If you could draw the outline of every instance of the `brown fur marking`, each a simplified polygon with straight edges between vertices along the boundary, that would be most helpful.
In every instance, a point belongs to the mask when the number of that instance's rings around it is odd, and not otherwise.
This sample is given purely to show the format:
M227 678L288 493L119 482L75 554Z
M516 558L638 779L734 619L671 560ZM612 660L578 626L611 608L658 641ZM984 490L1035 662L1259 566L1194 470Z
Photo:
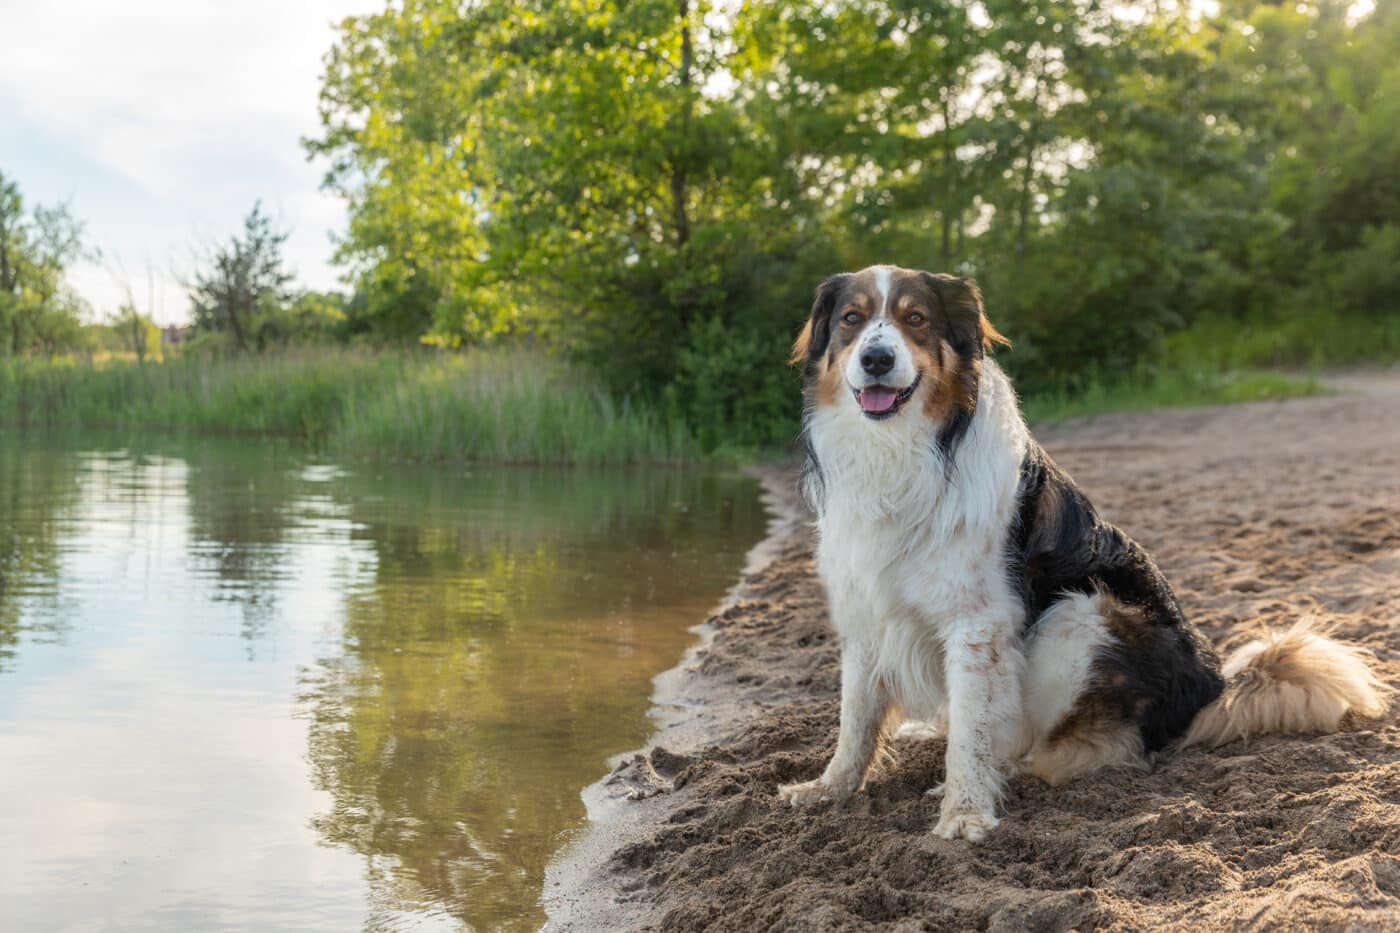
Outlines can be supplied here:
M1105 626L1116 640L1131 650L1151 637L1152 633L1152 624L1140 610L1105 597L1101 602L1102 613Z
M817 384L816 403L821 406L832 406L838 402L840 392L845 389L844 372L847 358L853 349L853 344L844 348L832 360L829 356L823 363L823 370Z
M793 345L788 360L790 366L799 366L804 364L807 360L811 342L813 325L809 319L800 332Z

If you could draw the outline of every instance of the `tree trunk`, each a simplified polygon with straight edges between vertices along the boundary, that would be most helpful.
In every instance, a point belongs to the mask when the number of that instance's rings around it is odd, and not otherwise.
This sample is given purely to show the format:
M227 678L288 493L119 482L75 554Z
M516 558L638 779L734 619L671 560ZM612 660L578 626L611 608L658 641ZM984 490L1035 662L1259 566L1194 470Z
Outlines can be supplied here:
M241 352L247 352L247 344L236 303L230 302L228 306L228 314L230 326L234 333L237 345Z
M18 273L17 268L12 267L8 249L5 245L3 238L0 238L0 294L13 297L17 292L17 285ZM18 307L14 306L10 309L12 330L12 353L18 354L19 334ZM0 321L0 327L4 323Z
M1033 179L1038 121L1037 117L1033 116L1027 130L1025 149L1025 164L1023 168L1017 215L1017 225L1014 249L1015 259L1018 267L1024 255L1031 204L1031 186ZM1039 115L1039 101L1042 83L1041 76L1037 75L1032 104L1032 114Z
M944 82L940 95L943 123L942 133L943 137L942 159L943 177L943 202L940 206L941 232L940 267L950 270L952 265L951 244L951 231L952 225L951 206L953 194L952 174L954 157L951 134L950 98L952 93L948 82Z
M0 292L8 294L16 291L17 273L12 269L9 256L9 252L2 239L0 239Z
M1030 208L1030 190L1033 173L1034 146L1030 145L1027 149L1025 165L1023 169L1022 180L1017 213L1017 226L1014 250L1014 254L1019 264L1024 254Z
M686 167L690 130L694 106L692 82L693 53L689 15L689 0L679 0L678 14L681 21L681 60L679 76L682 97L678 136L673 144L670 185L673 204L673 217L677 246L684 247L690 236L690 222L687 205L688 183Z

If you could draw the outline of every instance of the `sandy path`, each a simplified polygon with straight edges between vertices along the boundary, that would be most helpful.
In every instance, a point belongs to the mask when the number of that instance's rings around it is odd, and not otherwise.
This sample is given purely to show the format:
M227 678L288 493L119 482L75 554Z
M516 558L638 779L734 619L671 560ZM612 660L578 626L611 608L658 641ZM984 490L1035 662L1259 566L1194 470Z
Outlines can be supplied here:
M734 603L712 620L713 640L663 683L663 692L687 711L657 738L667 748L634 758L592 792L600 824L551 874L546 901L556 928L638 925L666 929L833 929L875 924L907 929L1028 929L1257 928L1400 929L1400 730L1394 713L1327 737L1275 738L1188 753L1148 774L1114 769L1052 790L1031 777L1014 780L1001 827L980 847L932 837L938 804L921 793L941 775L943 742L900 740L897 764L850 802L803 812L779 806L775 785L817 775L835 743L838 655L812 568L809 532L788 526L770 543L777 558L745 580ZM1041 441L1109 516L1153 551L1193 619L1217 642L1248 632L1255 619L1278 626L1313 611L1377 653L1385 680L1400 686L1400 373L1349 378L1345 395L1239 407L1100 417L1039 432Z

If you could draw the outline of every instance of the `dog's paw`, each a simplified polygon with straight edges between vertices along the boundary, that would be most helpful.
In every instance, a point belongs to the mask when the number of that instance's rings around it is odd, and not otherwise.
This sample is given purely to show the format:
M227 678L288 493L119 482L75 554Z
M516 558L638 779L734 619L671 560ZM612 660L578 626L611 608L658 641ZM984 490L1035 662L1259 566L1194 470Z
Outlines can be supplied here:
M801 807L823 802L835 801L848 796L848 792L821 779L811 781L779 786L778 796L785 802L794 807Z
M934 829L935 834L945 839L953 839L964 838L972 842L982 842L998 824L999 820L993 813L970 808L954 808L947 806L946 801L938 822Z

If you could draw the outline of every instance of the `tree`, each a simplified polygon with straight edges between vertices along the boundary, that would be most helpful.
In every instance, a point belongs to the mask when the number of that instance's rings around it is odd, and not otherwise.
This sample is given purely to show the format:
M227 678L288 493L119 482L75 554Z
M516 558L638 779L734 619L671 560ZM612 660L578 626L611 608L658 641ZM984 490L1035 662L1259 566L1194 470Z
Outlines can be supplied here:
M80 338L83 303L65 284L65 271L76 259L96 257L96 252L84 246L82 225L72 217L65 204L52 207L38 206L27 212L17 185L0 173L0 335L0 342L12 355L28 351L54 352L72 345Z
M479 265L487 247L480 233L483 193L490 185L478 158L485 115L472 98L481 79L481 56L469 47L472 32L499 12L497 3L464 12L439 0L407 0L401 8L343 20L338 41L326 57L320 101L322 136L304 141L309 154L329 160L323 183L351 204L349 228L337 244L336 259L346 267L356 295L346 310L348 330L382 340L415 341L434 328L443 336L474 339L509 329L511 321L504 302L477 286Z
M148 356L156 356L160 351L160 329L151 318L137 310L129 297L121 306L112 324L113 332L117 335L123 348L136 356L138 363L144 363Z
M775 147L759 143L734 100L705 90L724 78L735 49L725 21L710 4L674 1L482 3L464 11L442 0L418 0L378 15L348 20L328 61L322 96L323 135L307 143L312 154L331 160L326 184L349 198L351 223L339 255L351 268L357 289L349 319L383 333L411 332L429 315L434 343L480 343L526 330L591 362L617 392L658 394L670 387L678 414L703 404L707 420L752 425L759 418L736 415L736 407L795 413L789 376L765 364L772 346L790 340L790 313L835 259L821 226L808 225L783 172L774 170Z
M189 288L192 318L197 330L230 336L239 351L263 350L269 341L282 336L277 325L278 312L294 298L289 286L294 276L283 268L282 248L289 234L275 228L270 218L263 213L259 201L245 218L242 236L234 235L226 245L212 250Z

